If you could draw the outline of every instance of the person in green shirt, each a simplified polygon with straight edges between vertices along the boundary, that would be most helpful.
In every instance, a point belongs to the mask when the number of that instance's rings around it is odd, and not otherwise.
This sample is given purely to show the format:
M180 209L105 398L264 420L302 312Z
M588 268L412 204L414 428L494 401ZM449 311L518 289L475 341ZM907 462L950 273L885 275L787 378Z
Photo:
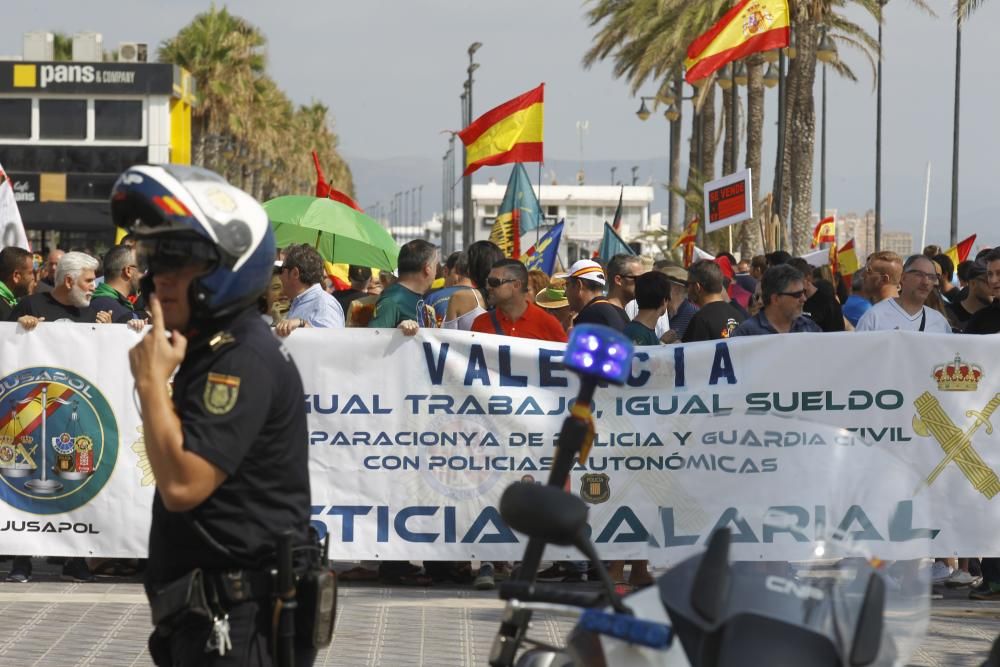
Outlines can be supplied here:
M430 288L436 276L440 255L438 248L426 240L416 239L402 246L399 253L397 270L398 280L383 291L376 304L373 317L368 324L369 328L399 328L408 335L414 335L419 327L436 327L436 320L433 309L424 303L424 295Z
M96 286L91 302L91 307L100 311L111 311L112 323L124 323L139 331L145 326L146 314L138 311L128 297L138 293L140 280L142 275L137 264L136 254L134 249L124 245L114 247L106 253L103 260L104 274L104 281Z
M658 271L651 271L638 276L635 280L635 296L639 310L635 318L625 326L624 333L637 345L659 345L660 341L656 335L655 328L657 320L665 313L670 302L670 280L666 275Z
M14 246L9 246L0 250L0 321L7 320L19 298L30 294L33 290L35 283L32 253L22 248Z

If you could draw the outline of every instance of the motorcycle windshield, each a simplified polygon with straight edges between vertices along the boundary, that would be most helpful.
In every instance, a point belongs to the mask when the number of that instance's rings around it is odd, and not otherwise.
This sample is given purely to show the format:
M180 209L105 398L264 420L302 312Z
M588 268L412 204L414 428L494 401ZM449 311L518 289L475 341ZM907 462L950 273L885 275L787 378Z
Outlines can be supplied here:
M797 465L781 465L753 490L752 499L714 523L730 532L729 559L703 553L682 561L659 581L660 595L693 664L806 664L817 665L860 664L883 665L903 664L920 643L928 624L930 591L929 560L935 535L933 507L922 490L923 475L909 464L898 445L869 443L842 429L799 419L760 413L718 416L689 423L692 432L712 433L715 440L736 443L795 433L795 442L812 443L781 457L803 457ZM711 469L686 469L684 485L719 483ZM807 484L801 471L808 468L823 474L809 474ZM683 513L677 513L678 526L685 522Z

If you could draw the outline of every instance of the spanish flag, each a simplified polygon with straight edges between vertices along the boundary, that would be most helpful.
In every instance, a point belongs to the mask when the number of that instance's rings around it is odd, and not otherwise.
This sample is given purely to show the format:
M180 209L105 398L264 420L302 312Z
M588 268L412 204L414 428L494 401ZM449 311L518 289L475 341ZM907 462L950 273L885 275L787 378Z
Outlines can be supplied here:
M850 276L857 272L860 268L860 263L856 252L854 239L852 238L841 248L836 252L836 265L838 269L838 273L843 276Z
M694 219L685 229L674 244L671 249L675 249L682 245L693 245L697 239L697 231L699 224L699 219Z
M972 235L944 252L953 262L953 266L957 268L958 264L967 259L971 251L976 238L975 234Z
M543 162L543 107L544 83L538 87L500 105L482 115L458 134L466 148L467 160L463 175L467 176L483 166L493 166L515 162Z
M836 243L835 224L835 219L831 216L821 220L814 229L813 235L812 248L816 248L825 243Z
M744 58L750 54L788 46L790 35L790 17L787 0L741 0L714 25L690 44L685 62L686 73L685 78L689 84L708 76L728 63Z

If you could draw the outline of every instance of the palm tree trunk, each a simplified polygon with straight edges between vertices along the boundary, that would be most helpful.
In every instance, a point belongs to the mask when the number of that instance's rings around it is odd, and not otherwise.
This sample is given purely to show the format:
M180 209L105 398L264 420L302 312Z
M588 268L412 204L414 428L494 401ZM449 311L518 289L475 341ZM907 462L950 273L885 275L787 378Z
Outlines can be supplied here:
M721 108L722 116L722 122L724 129L722 171L723 175L728 175L736 171L736 161L732 160L733 152L733 146L738 140L736 136L737 128L737 119L732 112L731 96L738 93L738 87L734 86L728 90L723 91Z
M702 183L715 179L715 164L717 144L716 133L715 86L711 86L705 93L701 114L702 118L702 163L701 167Z
M752 173L752 199L755 210L755 218L740 225L739 244L741 258L748 259L753 255L761 253L763 249L759 223L765 213L758 204L760 200L761 161L764 115L763 57L758 53L747 59L748 76L746 166Z
M792 66L797 78L795 94L792 100L792 115L789 129L791 140L790 178L792 187L792 252L799 256L809 249L812 223L812 186L814 173L815 115L814 88L818 31L818 17L812 14L808 2L797 3L795 14L795 22L797 55Z
M781 209L779 213L783 226L782 233L787 241L791 206L791 134L790 130L793 114L795 96L798 90L798 80L797 71L792 65L794 61L790 59L788 65L788 72L785 85L786 104L785 115L786 138L784 146L784 152L782 157L783 181L781 196Z

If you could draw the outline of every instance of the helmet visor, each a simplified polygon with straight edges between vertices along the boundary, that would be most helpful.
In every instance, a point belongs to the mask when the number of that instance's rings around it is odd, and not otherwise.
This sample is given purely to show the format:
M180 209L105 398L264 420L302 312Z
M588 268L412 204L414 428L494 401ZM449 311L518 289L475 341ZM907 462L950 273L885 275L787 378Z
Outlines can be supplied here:
M141 239L137 242L137 257L141 268L153 274L168 273L190 267L197 267L210 270L219 264L219 254L214 245L208 241L188 236L180 238L176 236L163 236Z

